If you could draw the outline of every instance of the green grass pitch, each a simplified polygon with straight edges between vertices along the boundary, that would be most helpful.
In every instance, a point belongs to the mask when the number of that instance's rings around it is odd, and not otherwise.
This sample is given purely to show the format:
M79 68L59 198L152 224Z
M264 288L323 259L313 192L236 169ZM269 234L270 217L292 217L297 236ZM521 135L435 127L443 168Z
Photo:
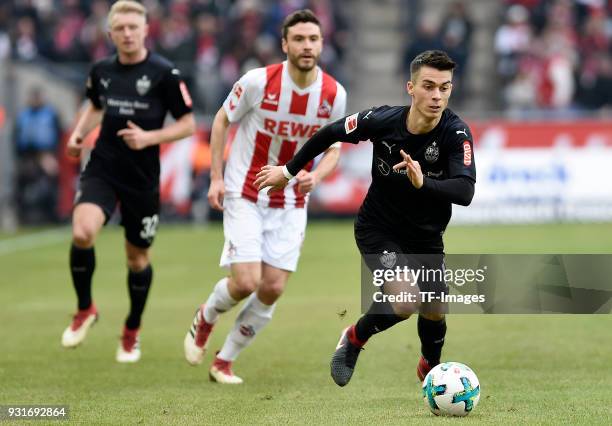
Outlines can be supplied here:
M414 371L420 348L414 318L372 338L360 358L353 380L346 388L338 388L329 377L329 360L342 328L359 318L359 259L349 222L314 222L309 225L299 270L291 279L272 322L238 360L234 370L247 381L243 386L225 387L208 382L207 369L212 353L199 368L190 367L182 357L182 341L196 309L222 274L217 264L222 242L222 227L161 226L153 253L155 273L151 295L143 321L141 362L135 365L117 365L114 355L128 304L121 229L104 229L96 246L97 268L94 278L94 297L102 315L83 345L74 351L60 348L60 337L76 304L68 272L69 229L60 230L39 247L20 245L15 252L10 249L13 236L0 235L0 392L0 404L68 404L71 421L86 424L481 424L612 424L612 316L546 315L533 316L459 315L449 317L447 341L443 358L469 364L479 376L483 392L479 405L466 419L435 418L425 407ZM446 235L447 253L612 253L612 224L475 227L451 227ZM223 316L211 340L211 352L219 348L238 310Z

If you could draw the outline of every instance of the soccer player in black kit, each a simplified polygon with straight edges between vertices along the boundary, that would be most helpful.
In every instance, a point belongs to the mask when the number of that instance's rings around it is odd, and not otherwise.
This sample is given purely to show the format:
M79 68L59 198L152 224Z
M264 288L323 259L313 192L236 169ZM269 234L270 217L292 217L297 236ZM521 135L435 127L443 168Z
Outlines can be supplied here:
M373 270L390 264L418 269L422 267L434 270L444 268L443 235L451 216L451 203L468 206L473 198L476 175L471 132L468 126L447 107L452 88L452 76L455 64L444 51L424 51L411 62L411 77L407 84L407 90L412 99L411 106L379 107L348 116L325 127L315 134L285 166L264 166L255 183L261 189L267 187L274 191L282 187L310 161L336 141L356 143L370 139L373 146L372 183L355 221L355 236L358 247L368 267ZM344 330L331 360L331 376L340 387L350 382L360 350L372 335L381 332L419 312L417 325L422 355L417 366L417 375L420 380L439 362L446 332L445 315L447 305L441 302L424 301L419 297L413 302L374 303L358 321ZM439 282L427 282L431 287L425 290L421 281L416 283L422 292L433 290L436 295L449 292L443 276ZM398 294L397 289L407 289L394 280L383 283L385 294Z
M70 269L78 300L78 310L71 323L62 335L62 346L75 348L83 341L89 329L97 318L98 312L91 296L91 283L95 265L94 243L97 235L119 204L125 235L125 247L128 271L128 291L131 303L130 311L126 320L116 357L118 362L137 362L140 358L139 329L153 274L149 258L149 250L154 238L159 219L159 144L178 140L193 134L195 127L191 106L191 99L177 69L164 58L147 50L144 43L147 34L146 11L142 4L131 0L122 0L113 4L108 15L109 35L117 50L117 54L97 63L91 69L87 83L87 104L67 144L68 155L77 157L81 154L83 138L101 123L101 130L90 158L81 176L72 219L72 245L70 251ZM177 120L165 127L163 123L168 111Z

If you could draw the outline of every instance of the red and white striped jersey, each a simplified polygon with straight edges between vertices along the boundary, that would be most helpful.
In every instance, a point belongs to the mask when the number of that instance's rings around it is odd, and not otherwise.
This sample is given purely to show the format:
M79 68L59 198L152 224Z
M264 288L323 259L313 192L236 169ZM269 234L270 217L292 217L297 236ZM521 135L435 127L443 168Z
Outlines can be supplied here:
M251 70L235 83L223 106L230 122L239 124L230 152L224 176L226 191L225 196L229 198L241 197L265 206L275 208L304 207L308 198L299 192L294 180L281 192L274 193L269 196L263 192L259 192L253 184L256 175L264 165L285 165L302 145L323 126L344 116L346 107L346 91L337 81L317 67L317 80L306 89L300 89L289 76L286 60L285 62ZM312 163L305 168L309 171L312 167Z

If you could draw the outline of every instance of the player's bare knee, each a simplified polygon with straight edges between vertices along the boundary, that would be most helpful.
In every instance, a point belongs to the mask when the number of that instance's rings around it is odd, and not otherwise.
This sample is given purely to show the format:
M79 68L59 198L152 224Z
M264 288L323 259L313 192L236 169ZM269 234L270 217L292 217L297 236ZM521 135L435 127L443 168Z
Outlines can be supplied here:
M285 287L285 280L280 280L268 281L263 281L258 293L262 302L266 304L272 304L281 296L284 291Z
M77 222L73 224L72 233L72 238L73 242L77 247L82 248L91 248L94 244L97 231L94 226L86 223L79 223Z
M144 270L149 264L149 258L147 254L127 254L127 266L131 271L138 272Z
M398 316L404 318L408 318L419 311L421 303L418 301L410 302L409 300L404 302L399 302L391 303L392 308L394 313Z
M149 251L147 248L143 248L135 246L126 240L125 245L126 257L127 265L130 270L134 272L139 272L143 270L148 266L150 261L149 256Z
M129 269L134 272L139 272L143 270L148 266L150 262L148 249L135 246L126 240L125 244L126 260L127 265Z
M259 284L259 280L252 276L248 275L239 275L241 276L232 277L230 287L231 285L230 293L239 296L240 300L248 296L252 293L258 288Z

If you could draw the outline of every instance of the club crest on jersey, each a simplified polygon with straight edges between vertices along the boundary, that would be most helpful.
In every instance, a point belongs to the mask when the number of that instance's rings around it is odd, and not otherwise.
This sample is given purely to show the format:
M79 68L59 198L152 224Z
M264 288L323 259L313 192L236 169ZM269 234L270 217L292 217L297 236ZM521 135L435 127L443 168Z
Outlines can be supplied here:
M331 116L331 106L327 99L323 100L318 109L317 113L317 117L320 118L330 118Z
M346 134L349 134L356 130L358 125L358 113L356 113L346 117L344 125Z
M427 162L432 163L433 163L438 160L439 156L439 148L435 140L432 144L427 147L425 151L424 156Z
M384 251L382 255L380 257L380 261L382 265L386 268L392 268L395 264L397 260L397 256L395 252L390 252Z
M151 82L147 75L143 75L140 79L137 80L136 85L136 89L139 95L143 96L144 95L148 92L151 86Z

